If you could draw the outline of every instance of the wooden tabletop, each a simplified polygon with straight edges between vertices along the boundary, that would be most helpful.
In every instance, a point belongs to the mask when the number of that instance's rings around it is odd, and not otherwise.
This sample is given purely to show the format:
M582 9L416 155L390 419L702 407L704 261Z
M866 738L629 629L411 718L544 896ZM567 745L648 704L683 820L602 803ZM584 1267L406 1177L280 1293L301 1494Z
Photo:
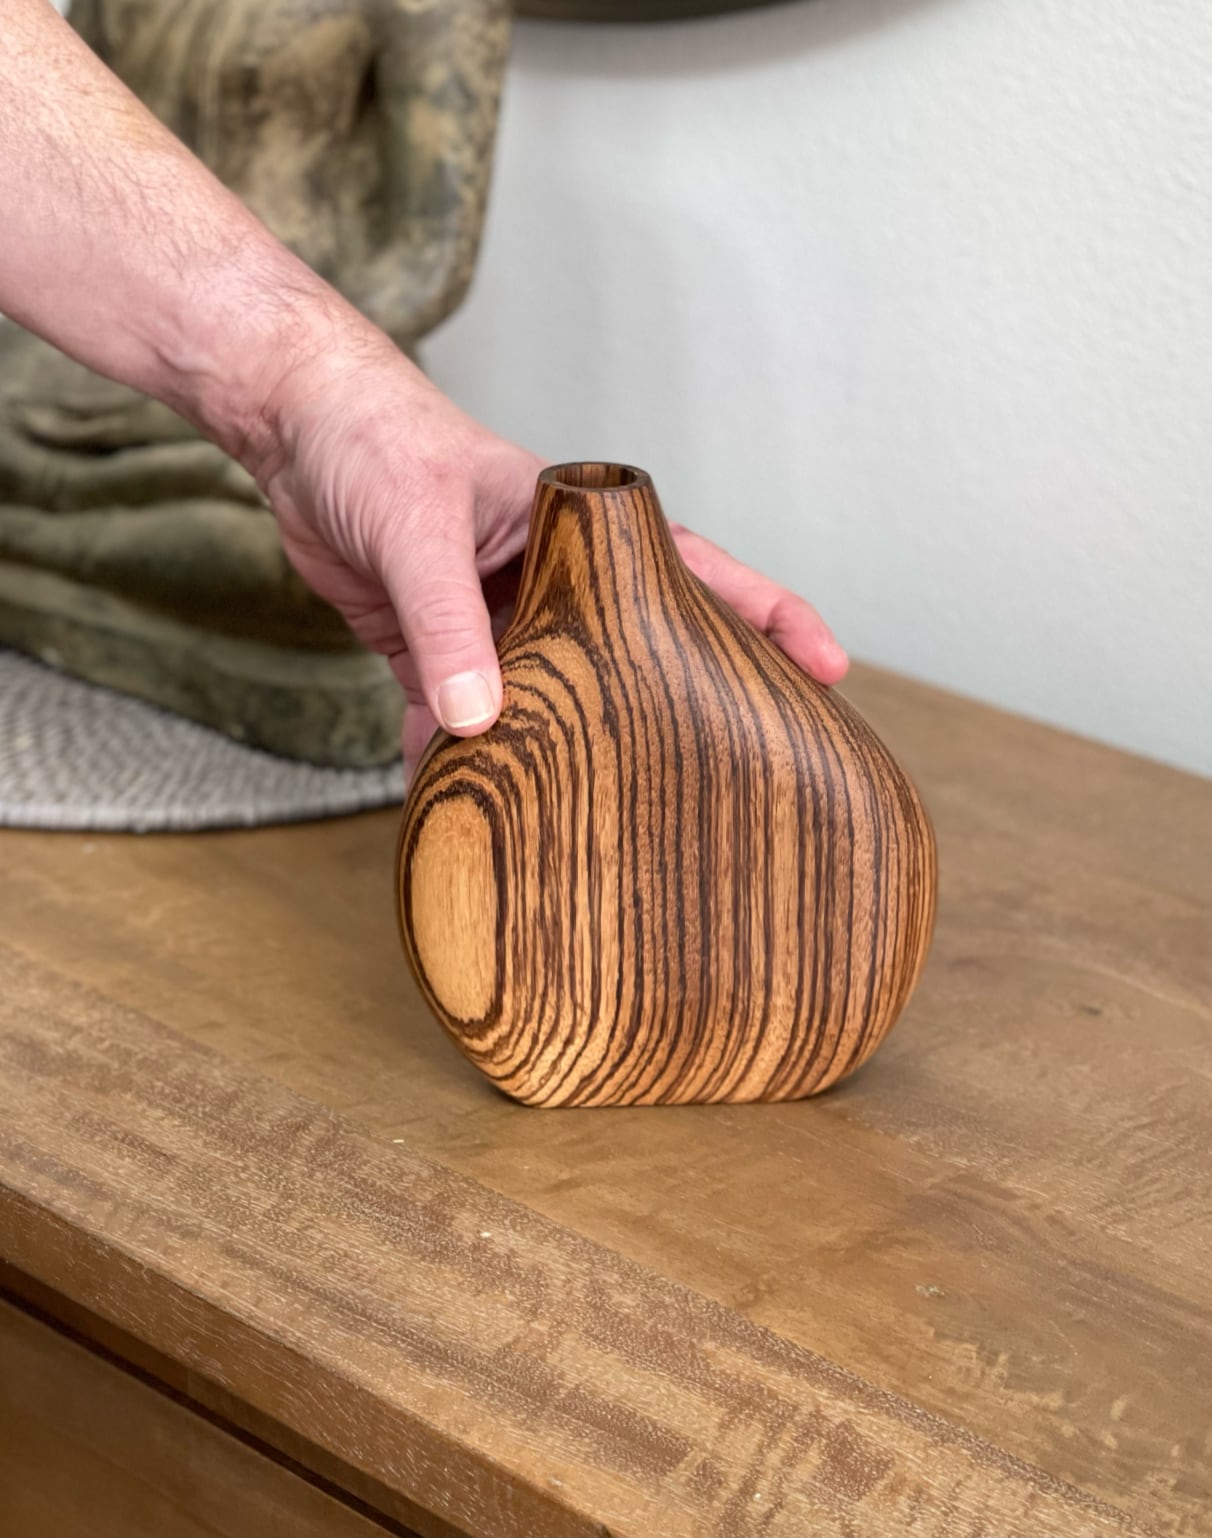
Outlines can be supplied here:
M489 1535L1132 1534L1212 1531L1212 784L865 668L845 689L916 776L938 827L942 876L937 940L918 995L873 1062L833 1093L803 1104L618 1111L534 1111L506 1102L461 1060L423 1009L400 954L392 906L393 815L258 832L146 837L0 833L0 1246L10 1290L343 1493L388 1529Z

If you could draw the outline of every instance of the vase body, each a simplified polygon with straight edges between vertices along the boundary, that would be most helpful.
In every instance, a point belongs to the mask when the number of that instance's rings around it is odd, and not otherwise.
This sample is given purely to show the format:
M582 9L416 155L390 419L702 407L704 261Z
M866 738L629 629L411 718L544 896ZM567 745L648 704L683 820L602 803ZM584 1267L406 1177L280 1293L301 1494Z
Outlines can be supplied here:
M680 559L647 475L618 465L564 465L540 476L516 613L499 646L505 698L500 720L480 738L437 737L419 766L405 808L399 848L399 909L405 949L427 1000L460 1049L511 1096L534 1105L614 1105L795 1099L828 1087L868 1058L904 1006L926 958L934 917L936 866L933 832L915 788L844 697L817 684L695 578Z

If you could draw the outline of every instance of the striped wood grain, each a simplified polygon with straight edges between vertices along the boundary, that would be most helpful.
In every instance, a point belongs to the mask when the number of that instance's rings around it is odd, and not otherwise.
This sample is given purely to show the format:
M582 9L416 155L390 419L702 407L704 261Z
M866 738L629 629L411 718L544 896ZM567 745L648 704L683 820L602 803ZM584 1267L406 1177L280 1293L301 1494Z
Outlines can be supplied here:
M557 466L540 476L517 610L500 648L506 698L500 722L480 739L439 738L419 768L401 826L399 900L405 947L426 997L459 1047L509 1094L534 1105L599 1105L795 1099L827 1087L863 1063L887 1032L909 996L926 956L934 914L936 871L934 836L917 793L882 744L840 694L820 687L691 575L679 556L647 474L620 465Z

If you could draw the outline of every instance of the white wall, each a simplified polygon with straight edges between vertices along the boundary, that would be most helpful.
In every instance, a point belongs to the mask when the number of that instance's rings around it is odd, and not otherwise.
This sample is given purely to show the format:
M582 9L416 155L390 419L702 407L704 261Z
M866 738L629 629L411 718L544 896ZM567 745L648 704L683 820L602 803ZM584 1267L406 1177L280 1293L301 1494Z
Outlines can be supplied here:
M1164 759L1212 773L1212 9L1207 0L804 0L784 7L662 29L519 25L488 239L474 297L427 351L434 376L483 419L555 457L622 457L652 469L668 509L813 598L855 654Z

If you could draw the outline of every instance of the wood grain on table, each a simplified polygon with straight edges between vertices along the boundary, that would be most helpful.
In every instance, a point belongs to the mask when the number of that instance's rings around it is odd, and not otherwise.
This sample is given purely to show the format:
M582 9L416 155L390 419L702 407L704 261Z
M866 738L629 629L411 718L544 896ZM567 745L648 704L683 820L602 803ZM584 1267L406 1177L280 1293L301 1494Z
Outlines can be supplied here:
M388 1517L437 1533L1208 1533L1212 1509L1212 784L863 668L846 689L919 782L940 836L940 910L934 953L907 1016L861 1074L821 1099L801 1104L614 1111L530 1111L505 1101L462 1062L421 1006L399 953L391 905L392 815L251 833L145 838L0 834L0 1252L33 1287L158 1354L199 1402L245 1407L262 1437L338 1472Z

